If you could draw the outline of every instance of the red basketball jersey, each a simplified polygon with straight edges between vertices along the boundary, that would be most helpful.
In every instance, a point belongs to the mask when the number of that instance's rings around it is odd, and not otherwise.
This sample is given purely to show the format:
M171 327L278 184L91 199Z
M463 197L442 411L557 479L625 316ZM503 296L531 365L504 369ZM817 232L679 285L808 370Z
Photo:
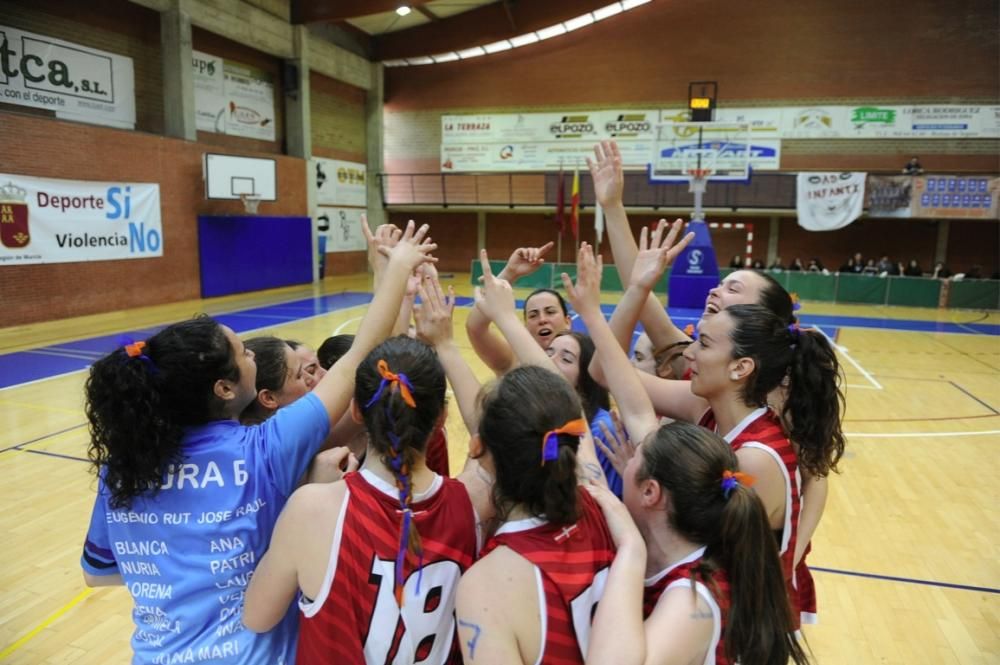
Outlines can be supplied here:
M801 478L798 467L796 451L786 434L779 418L770 408L762 407L751 413L729 433L724 436L735 452L745 447L759 449L770 455L782 469L786 487L785 510L782 529L776 535L784 574L789 593L796 630L800 623L800 605L799 596L795 586L793 565L800 509ZM699 424L713 431L718 431L714 416L710 409L702 418Z
M413 519L423 547L422 568L417 557L408 551L404 561L403 607L397 606L395 564L400 536L401 512L396 488L367 471L345 475L348 490L336 528L322 594L314 600L300 599L301 616L297 663L308 665L324 663L350 664L421 663L427 664L462 663L456 635L454 605L459 577L475 560L477 541L475 514L465 487L460 482L439 476L431 488L412 503Z
M505 523L484 548L484 555L501 545L509 548L534 564L540 581L539 604L543 614L542 644L539 662L548 665L582 664L587 647L593 612L603 593L609 569L615 554L614 544L600 508L586 491L578 489L581 511L579 521L566 527L558 527L538 518Z
M432 471L446 477L450 477L449 461L447 443L447 433L445 427L439 427L434 430L426 445L425 452L425 462L428 468Z
M709 646L705 661L706 665L713 662L717 665L729 665L733 662L726 657L724 641L726 621L730 606L730 590L726 571L716 570L711 577L711 586L707 585L693 573L699 567L706 548L701 548L681 561L669 567L645 581L643 615L645 620L651 615L663 593L672 588L679 587L692 589L701 596L709 606L713 615L714 625L712 640Z

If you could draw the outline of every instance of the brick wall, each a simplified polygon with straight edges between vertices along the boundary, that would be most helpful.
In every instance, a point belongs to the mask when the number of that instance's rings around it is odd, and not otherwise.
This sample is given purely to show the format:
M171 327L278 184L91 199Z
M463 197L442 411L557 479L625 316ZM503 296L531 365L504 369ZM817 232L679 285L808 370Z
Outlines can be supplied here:
M0 283L0 327L196 298L200 296L196 217L203 214L242 214L242 205L237 201L206 201L204 195L201 161L206 148L214 152L234 153L238 151L146 134L9 113L0 113L0 142L5 170L30 176L102 181L159 183L164 253L162 258L17 266L4 266ZM306 215L305 165L301 159L268 154L277 160L278 202L261 202L260 213L264 215Z
M0 23L24 30L132 58L135 84L136 130L162 134L164 125L162 83L162 64L160 56L160 22L158 13L125 0L95 0L84 2L73 0L3 0L0 4ZM54 117L54 112L20 106L0 104L0 109L50 117Z
M361 89L314 72L310 72L310 108L312 128L312 151L315 156L363 163L367 161L366 117L365 112L366 92ZM354 274L368 270L366 252L337 252L325 254L325 277Z

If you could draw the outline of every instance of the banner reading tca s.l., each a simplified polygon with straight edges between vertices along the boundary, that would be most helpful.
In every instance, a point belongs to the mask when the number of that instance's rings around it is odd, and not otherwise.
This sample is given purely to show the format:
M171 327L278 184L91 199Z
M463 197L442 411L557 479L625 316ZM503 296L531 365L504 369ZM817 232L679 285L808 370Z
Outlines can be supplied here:
M161 222L159 188L158 184L79 181L33 177L0 173L0 267L12 265L151 258L163 256L163 234Z

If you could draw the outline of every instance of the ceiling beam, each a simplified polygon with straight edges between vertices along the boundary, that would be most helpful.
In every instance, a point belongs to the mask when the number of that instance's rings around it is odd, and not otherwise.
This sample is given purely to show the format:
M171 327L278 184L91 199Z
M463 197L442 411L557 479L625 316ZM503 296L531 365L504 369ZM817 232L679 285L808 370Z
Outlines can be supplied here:
M437 21L441 18L435 14L430 8L422 5L416 5L413 9L427 18L431 21Z
M415 8L431 0L292 0L291 14L292 22L297 24L327 21L339 21L386 12L395 11L402 3Z
M440 20L401 30L375 36L375 55L378 60L384 60L419 56L460 50L509 38L553 25L607 5L609 0L546 0L546 2L496 2Z

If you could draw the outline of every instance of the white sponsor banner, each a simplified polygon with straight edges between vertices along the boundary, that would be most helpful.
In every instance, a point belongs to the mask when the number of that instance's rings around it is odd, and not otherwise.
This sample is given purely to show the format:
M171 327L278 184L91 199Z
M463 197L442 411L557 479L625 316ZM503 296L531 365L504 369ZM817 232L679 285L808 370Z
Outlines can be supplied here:
M321 158L312 158L312 186L316 187L316 201L321 205L354 206L365 207L367 203L367 185L366 164L360 163Z
M30 177L0 173L0 265L10 265L151 258L163 255L159 186L155 184L79 181Z
M787 108L781 110L782 116L780 134L782 138L808 139L897 138L904 139L927 138L1000 138L1000 106L950 105L903 106L886 106L872 104L852 106L822 106Z
M0 102L51 110L60 118L130 129L135 126L135 100L133 62L131 58L0 25Z
M250 66L230 61L200 51L192 51L192 64L194 76L196 124L197 130L271 141L275 140L275 121L274 88L269 74Z
M829 173L807 172L798 174L797 183L797 212L799 225L807 230L816 231L827 231L841 228L851 223L861 215L864 199L866 173L859 172Z
M546 171L577 168L586 169L586 159L594 157L594 141L488 144L442 144L441 149L441 171ZM650 140L617 142L626 169L646 169L654 151L654 141Z
M350 208L323 206L318 206L313 216L316 221L319 234L327 238L326 253L357 251L365 251L367 247L361 228L361 216L366 211L362 208Z
M605 139L615 139L619 141L655 138L658 114L657 110L611 110L607 111L572 111L553 113L491 114L462 116L448 115L442 116L442 143L448 144L515 143L566 141L586 141L593 142Z

